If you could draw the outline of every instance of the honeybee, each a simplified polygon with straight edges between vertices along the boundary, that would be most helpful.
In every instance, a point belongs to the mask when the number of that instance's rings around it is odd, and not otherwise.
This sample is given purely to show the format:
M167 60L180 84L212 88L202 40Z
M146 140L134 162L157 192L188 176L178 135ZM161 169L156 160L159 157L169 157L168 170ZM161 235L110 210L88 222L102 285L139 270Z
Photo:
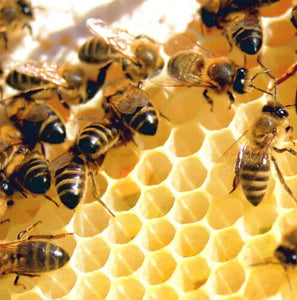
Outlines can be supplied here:
M122 68L126 76L134 82L138 82L149 77L156 76L162 69L164 65L164 61L159 52L159 47L154 40L149 37L142 35L135 37L131 35L125 30L113 26L99 19L87 19L87 26L91 32L95 35L95 39L87 41L80 49L79 56L82 61L89 62L107 62L121 59L122 63Z
M4 45L7 50L8 37L11 33L18 29L26 27L29 29L30 33L32 33L32 29L29 23L34 19L34 15L32 6L29 0L2 0L0 3L0 34L4 41Z
M291 14L291 18L290 20L294 27L297 29L297 6L294 6L292 9Z
M91 99L101 87L104 83L107 67L104 67L100 70L97 81L90 80L82 69L74 65L65 65L59 66L53 63L33 61L26 61L25 63L15 64L14 69L6 76L6 83L16 89L21 91L32 90L36 90L32 97L40 99L44 99L51 98L56 95L65 107L69 108L69 104L79 104L84 103Z
M249 202L256 206L261 202L267 191L271 169L270 166L271 160L274 165L279 179L281 183L292 198L297 202L297 200L289 187L286 183L278 166L277 161L273 154L274 152L279 153L288 152L293 155L297 155L296 151L293 149L288 147L284 148L279 148L276 146L280 139L288 135L291 141L292 135L292 128L289 123L288 117L289 115L286 109L286 107L276 102L268 102L262 109L262 113L252 126L251 129L244 134L245 140L240 147L239 150L235 167L235 176L233 182L233 187L230 193L232 193L237 188L238 184L241 184L244 194Z
M227 23L224 29L225 34L231 46L234 45L238 47L242 51L247 54L252 55L256 54L260 50L262 45L263 39L262 27L261 22L256 12L251 10L245 10L243 11L229 14L226 18L227 19Z
M18 283L20 276L34 277L39 276L39 273L47 272L61 268L68 262L70 258L67 252L62 248L54 244L44 241L50 239L59 239L70 234L66 233L54 235L35 235L24 237L24 234L26 234L42 221L39 221L18 234L18 239L13 241L2 241L0 244L0 272L1 276L12 273L16 274L16 277L14 281L14 285L21 285L25 288L22 284Z
M26 145L29 145L30 149L33 149L37 142L44 142L54 144L64 143L66 135L66 130L62 120L50 107L43 103L39 103L31 97L34 96L35 91L29 91L31 92L26 92L15 95L10 98L5 100L5 111L6 115L23 134L23 140Z
M122 80L111 83L105 90L104 94L103 107L108 118L115 123L117 127L122 129L127 128L138 132L141 134L154 136L156 134L158 126L158 114L157 112L151 103L149 95L141 88L141 85L136 86L131 83L124 83ZM112 92L109 92L114 88L116 89Z

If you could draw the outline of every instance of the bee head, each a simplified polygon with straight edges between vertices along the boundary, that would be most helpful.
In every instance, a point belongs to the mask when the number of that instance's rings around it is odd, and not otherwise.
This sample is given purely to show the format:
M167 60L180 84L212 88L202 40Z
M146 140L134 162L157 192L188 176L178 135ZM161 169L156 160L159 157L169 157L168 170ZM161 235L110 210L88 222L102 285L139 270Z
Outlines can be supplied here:
M17 1L17 3L20 7L23 14L28 17L32 18L33 17L33 13L32 8L29 2L24 0L21 0Z
M201 8L200 15L201 13L201 18L203 23L206 27L210 28L214 26L217 26L218 23L216 19L216 14L212 12L207 11L205 8Z
M288 113L284 107L280 106L276 106L272 103L269 103L262 108L262 112L267 113L269 113L276 117L281 118L279 119L286 118L287 118L289 114Z
M240 94L242 94L246 92L245 89L247 80L248 70L245 68L238 68L236 72L235 79L233 85L233 87L234 91Z
M275 256L282 264L295 266L297 262L297 258L296 251L293 250L287 247L281 246L279 246L275 251Z

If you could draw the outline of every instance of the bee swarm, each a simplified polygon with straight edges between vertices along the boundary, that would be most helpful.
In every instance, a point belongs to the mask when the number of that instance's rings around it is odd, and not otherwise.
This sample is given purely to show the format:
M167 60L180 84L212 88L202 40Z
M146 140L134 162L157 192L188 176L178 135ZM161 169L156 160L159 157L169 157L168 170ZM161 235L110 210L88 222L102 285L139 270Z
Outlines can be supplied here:
M201 88L165 88L148 82L146 90L151 96L151 101L160 113L158 133L152 137L136 135L134 143L112 149L107 153L102 168L95 177L98 190L102 199L115 214L115 218L111 217L98 201L94 201L89 181L85 198L73 212L62 205L58 208L42 197L17 198L14 205L8 208L3 219L10 218L10 224L0 225L0 239L14 240L19 232L40 219L43 223L34 229L34 234L54 234L73 231L74 235L53 241L63 247L71 257L70 262L61 269L33 278L21 276L20 280L27 288L13 286L14 274L3 276L0 283L0 299L134 299L188 299L226 299L230 300L249 299L293 299L297 292L297 272L289 268L288 273L293 292L290 288L284 269L279 265L251 266L272 256L284 232L292 226L297 226L297 206L280 183L273 167L267 195L256 208L246 200L240 186L230 195L234 173L233 165L226 169L216 163L227 149L249 126L262 107L271 97L256 91L243 95L235 95L235 102L229 110L229 100L227 94L217 95L209 91L214 100L213 113L203 97ZM21 42L25 45L32 43L34 49L26 54L28 59L43 59L61 63L66 60L77 60L76 54L81 44L91 36L85 25L86 18L96 17L104 19L104 14L115 14L107 16L118 25L131 31L142 22L150 27L148 11L156 9L157 1L147 0L138 4L131 4L131 8L116 8L117 1L103 3L100 7L94 7L93 1L72 1L54 6L58 1L32 1L33 6L46 6L46 11L36 11L36 22L32 23L33 37L29 35ZM276 4L263 10L264 46L262 50L262 62L277 78L296 60L297 40L295 36L296 30L289 21L292 1L282 0ZM193 0L175 2L166 14L170 1L165 1L156 13L160 27L160 41L174 31L190 30L189 37L197 31L203 46L217 54L228 55L229 44L219 31L214 30L204 35L200 35L200 23L196 14L199 5ZM283 153L276 156L281 170L288 184L297 197L297 157ZM297 84L295 75L278 87L278 100L283 104L294 104ZM77 116L94 115L103 95L100 91L94 100L87 104L73 108ZM54 14L66 16L59 26L52 22L53 30L47 37L43 31L47 25L37 25L42 19ZM265 89L271 84L270 78L264 74L255 79L255 86ZM255 56L250 56L246 65L253 75L262 70L257 64ZM67 127L68 139L74 139L77 119L70 117ZM239 65L243 65L243 54L234 48L229 56ZM61 146L48 145L47 151L50 158L56 157L61 151ZM290 108L290 125L297 130L297 116L294 108ZM15 59L24 59L21 53L28 50L21 47L14 52ZM159 40L153 33L159 28L155 24L145 33ZM185 6L185 10L180 16L180 24L174 24L178 19L178 13ZM173 46L168 41L166 53L170 53ZM53 186L50 195L55 198L55 190ZM289 142L282 145L292 146Z

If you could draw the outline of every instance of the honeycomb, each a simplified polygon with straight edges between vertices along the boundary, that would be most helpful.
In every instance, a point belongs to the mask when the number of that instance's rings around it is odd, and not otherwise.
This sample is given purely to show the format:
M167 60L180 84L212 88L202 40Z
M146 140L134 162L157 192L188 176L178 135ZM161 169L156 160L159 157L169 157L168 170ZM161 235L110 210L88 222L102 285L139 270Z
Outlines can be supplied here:
M230 109L227 95L215 95L213 113L202 95L202 88L164 88L147 82L146 89L151 96L152 102L161 114L158 132L154 137L136 136L135 143L109 150L100 171L95 176L97 187L102 199L115 214L114 218L92 197L90 183L82 202L73 212L60 204L59 209L41 197L15 199L15 205L8 208L4 217L12 221L0 226L0 239L14 240L19 232L38 220L43 222L34 229L34 234L70 232L75 234L53 241L63 247L71 256L70 262L61 269L32 278L22 276L20 280L26 288L13 285L14 275L7 275L0 279L0 299L31 299L113 299L136 300L179 299L220 300L297 299L297 271L290 270L286 273L280 265L267 264L252 266L271 257L284 232L297 223L296 204L284 190L279 181L273 168L268 192L259 206L253 207L245 198L240 187L230 195L234 173L232 163L228 168L218 163L224 152L249 126L270 96L254 91L244 95L236 95L235 103ZM80 46L90 35L85 26L86 19L96 17L128 29L133 34L145 33L163 42L174 32L187 31L190 37L197 36L202 45L218 54L227 55L242 66L243 56L235 47L230 54L227 41L218 30L213 30L205 35L201 35L201 25L196 13L198 6L195 0L173 1L168 0L114 1L36 1L32 4L43 9L36 9L36 21L32 24L33 36L25 35L21 45L8 54L16 59L53 60L60 64L66 61L77 62L76 52ZM296 31L289 21L292 0L283 0L271 6L261 9L265 36L261 62L272 71L273 76L280 76L296 59L297 42ZM277 159L286 181L297 196L297 159L289 154L278 154ZM281 103L290 104L295 102L296 75L278 87L278 98ZM93 101L72 110L79 115L97 113L102 94L98 93ZM271 84L271 79L263 74L255 79L255 85L265 90ZM67 124L69 141L74 139L77 121L70 116ZM253 75L261 70L254 57L248 57L247 64ZM49 157L55 157L62 146L51 146L47 148ZM297 119L293 107L290 111L291 125L297 129ZM168 41L164 48L168 55L174 52L174 45ZM54 197L55 192L53 187L50 195Z

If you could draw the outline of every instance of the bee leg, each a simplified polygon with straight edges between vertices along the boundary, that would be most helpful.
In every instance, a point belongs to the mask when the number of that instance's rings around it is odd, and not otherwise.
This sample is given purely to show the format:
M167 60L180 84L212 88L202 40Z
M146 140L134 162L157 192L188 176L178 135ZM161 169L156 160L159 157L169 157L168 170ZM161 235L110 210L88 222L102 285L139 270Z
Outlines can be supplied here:
M233 95L232 92L231 93L228 89L227 93L229 97L230 103L228 110L229 109L230 109L232 104L233 104L235 100Z
M108 207L101 199L97 193L96 185L94 176L93 172L88 172L88 176L90 177L92 186L94 200L95 198L107 211L112 217L116 217L115 216L113 213Z
M295 201L296 203L297 201L297 200L294 195L292 191L288 185L287 185L283 176L278 166L277 159L276 161L275 157L271 155L271 158L274 164L275 168L277 172L278 177L281 183L284 187L285 189L289 194Z
M43 196L48 200L52 202L58 207L59 207L59 204L57 202L47 195L44 194Z
M60 88L56 88L55 90L59 100L64 107L69 110L70 110L70 106L63 100L63 96L61 91Z
M27 240L42 239L58 239L63 238L70 235L73 235L73 233L60 233L62 234L50 235L31 235L27 237Z
M4 42L4 47L6 51L8 48L8 40L7 36L5 32L1 32L0 35Z
M18 233L17 238L18 240L23 239L25 238L23 236L28 233L35 227L39 224L40 224L43 222L40 220L30 226L24 230Z
M242 150L240 150L237 157L235 168L235 175L233 181L233 187L231 191L230 190L229 194L233 193L236 189L237 187L240 182L240 178L239 173L241 168L242 158Z
M101 87L101 85L102 87L105 81L106 75L107 70L108 70L112 63L108 63L108 64L101 68L99 71L97 78L97 85L98 85L100 89Z
M25 285L22 285L24 284L17 282L19 281L20 275L30 277L36 277L41 275L35 274L31 274L23 273L21 274L17 274L16 276L13 284L16 286L21 286L24 288L22 289L26 289Z
M211 112L213 112L213 100L209 97L207 93L208 93L208 91L206 88L203 92L203 95L206 100L211 106Z
M273 150L279 153L288 152L291 154L296 156L297 154L297 152L293 149L289 147L285 148L280 148L282 149L274 147L273 146Z
M4 224L5 223L10 223L10 219L5 219L0 221L0 225Z
M257 61L260 66L265 70L268 70L262 62L261 59L261 55L260 53L257 57ZM264 72L267 73L268 76L274 80L275 80L275 77L274 76L270 74L270 70L269 72Z

